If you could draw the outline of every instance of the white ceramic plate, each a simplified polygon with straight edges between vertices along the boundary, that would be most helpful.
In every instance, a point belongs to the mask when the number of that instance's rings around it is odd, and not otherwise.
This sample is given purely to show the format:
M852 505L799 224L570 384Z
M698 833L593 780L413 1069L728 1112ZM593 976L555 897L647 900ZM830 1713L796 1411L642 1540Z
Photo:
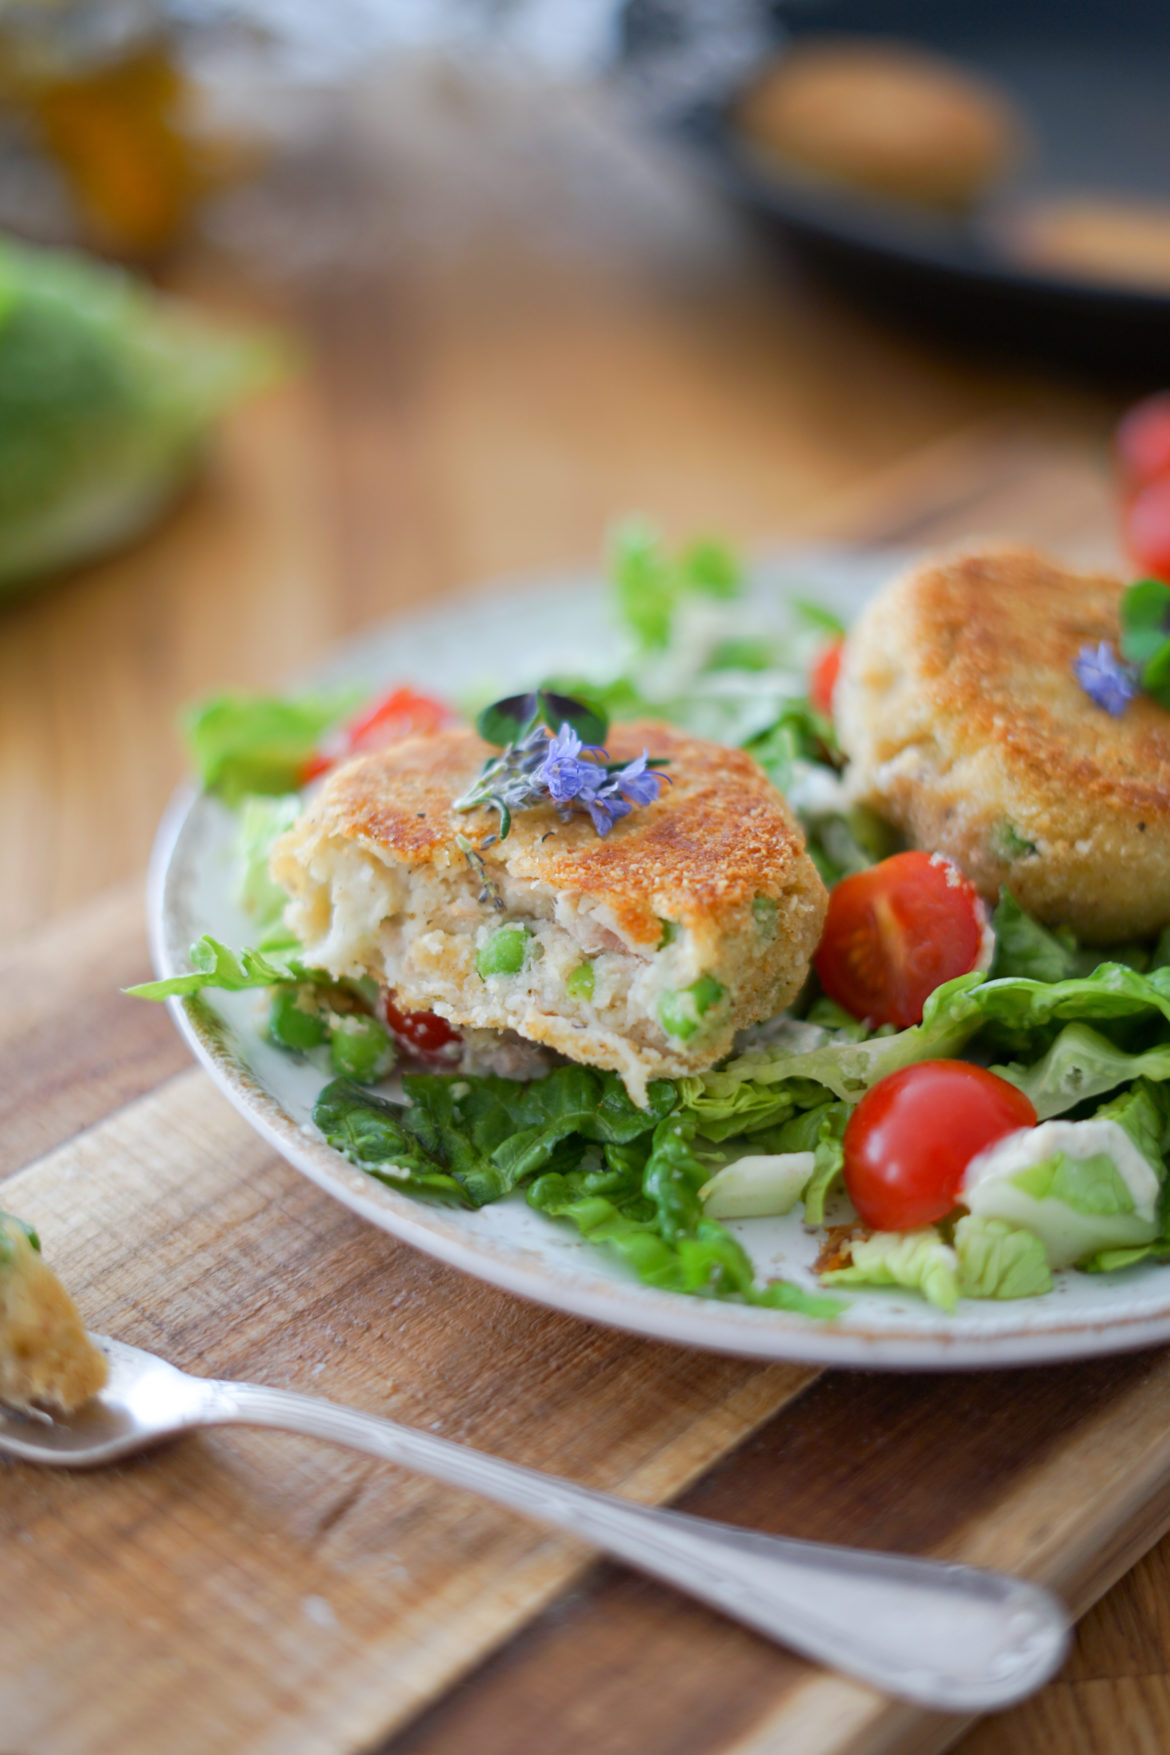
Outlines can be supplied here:
M308 1118L324 1075L266 1044L260 1031L267 1005L261 994L212 994L201 1001L170 1002L179 1028L197 1058L240 1112L288 1161L371 1223L486 1281L566 1312L661 1339L734 1354L857 1368L973 1368L1070 1359L1170 1340L1170 1267L1145 1266L1107 1277L1061 1273L1053 1292L1039 1300L1002 1303L963 1301L952 1318L898 1291L856 1294L836 1320L822 1321L644 1288L600 1251L530 1209L519 1195L474 1213L434 1207L385 1187L352 1167L322 1142ZM315 673L319 681L352 681L373 690L406 679L449 696L486 683L501 696L550 671L581 669L583 654L603 655L614 640L597 580L579 579L448 602L441 611L374 630ZM150 906L154 959L160 976L185 970L187 947L204 932L237 946L250 942L250 925L233 896L233 818L218 802L186 791L174 800L160 829L152 870ZM898 562L888 554L831 551L790 556L757 569L753 591L765 616L792 594L815 597L848 619ZM798 1211L784 1219L742 1221L731 1225L761 1270L812 1287L816 1239L804 1231Z

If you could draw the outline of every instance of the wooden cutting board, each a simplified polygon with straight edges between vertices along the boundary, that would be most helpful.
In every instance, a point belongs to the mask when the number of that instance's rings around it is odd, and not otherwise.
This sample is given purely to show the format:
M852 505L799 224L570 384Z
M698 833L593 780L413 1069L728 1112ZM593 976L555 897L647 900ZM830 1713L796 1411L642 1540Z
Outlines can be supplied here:
M295 1386L380 1411L601 1487L768 1529L1000 1565L1049 1582L1081 1613L1170 1525L1170 1355L1160 1352L1046 1371L910 1378L810 1371L709 1357L593 1328L488 1289L371 1230L272 1155L187 1059L163 1011L121 999L118 989L147 970L140 893L117 890L0 960L0 1170L4 1203L35 1222L93 1325L198 1370ZM375 1748L387 1755L765 1755L858 1755L943 1749L964 1731L963 1720L909 1708L811 1666L696 1605L472 1498L343 1453L275 1435L216 1432L97 1476L66 1477L5 1465L0 1510L4 1591L0 1648L0 1746L10 1755L332 1755ZM1106 487L1086 462L1001 437L955 442L834 516L835 529L870 541L929 542L976 530L1099 549L1108 539Z

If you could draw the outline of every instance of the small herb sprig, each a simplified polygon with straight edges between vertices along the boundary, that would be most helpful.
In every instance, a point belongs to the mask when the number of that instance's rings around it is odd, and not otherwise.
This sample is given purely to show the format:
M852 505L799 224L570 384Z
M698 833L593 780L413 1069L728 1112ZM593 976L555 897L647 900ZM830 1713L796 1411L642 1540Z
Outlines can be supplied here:
M1109 640L1082 647L1073 666L1079 682L1096 704L1115 716L1120 716L1140 691L1170 710L1170 586L1156 579L1142 579L1128 586L1120 601L1120 654Z
M502 752L488 760L474 783L453 807L460 813L483 807L497 811L499 831L483 845L507 838L515 811L551 802L565 823L576 813L587 812L598 835L604 837L621 817L659 797L665 761L650 758L648 751L629 763L611 761L603 744L609 721L600 710L570 697L541 689L494 703L481 712L476 722L479 735Z

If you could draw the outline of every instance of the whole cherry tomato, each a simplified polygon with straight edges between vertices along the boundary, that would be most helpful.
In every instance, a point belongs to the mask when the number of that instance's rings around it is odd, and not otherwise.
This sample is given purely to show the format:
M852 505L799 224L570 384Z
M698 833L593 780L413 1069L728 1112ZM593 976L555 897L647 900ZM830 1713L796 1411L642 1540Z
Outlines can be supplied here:
M838 639L827 646L818 657L811 670L809 680L809 697L813 706L826 717L832 717L833 695L840 672L845 644L844 639Z
M1028 1098L1005 1080L984 1069L961 1061L940 1060L917 1063L890 1075L867 1092L849 1119L844 1136L844 1173L847 1190L863 1222L876 1230L913 1230L942 1218L955 1206L965 1169L975 1156L1011 1132L1037 1124L1037 1113Z
M826 994L857 1018L904 1027L920 1022L927 998L942 982L975 969L983 944L983 908L974 886L948 860L914 851L898 854L839 882L830 893L826 923L813 963Z
M329 735L319 750L306 764L302 774L303 783L315 778L349 756L379 750L412 734L435 732L454 720L454 715L447 706L436 698L419 693L408 686L399 686L377 700L353 719Z

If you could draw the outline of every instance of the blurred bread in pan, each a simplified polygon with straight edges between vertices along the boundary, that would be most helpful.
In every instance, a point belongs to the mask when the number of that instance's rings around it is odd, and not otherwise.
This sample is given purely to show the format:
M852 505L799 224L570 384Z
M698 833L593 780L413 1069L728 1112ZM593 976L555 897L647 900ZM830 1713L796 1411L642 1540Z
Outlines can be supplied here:
M989 82L943 57L912 45L844 36L800 41L776 60L739 99L734 116L743 134L789 169L878 196L934 209L963 210L999 179L1019 155L1025 131L1011 103Z

